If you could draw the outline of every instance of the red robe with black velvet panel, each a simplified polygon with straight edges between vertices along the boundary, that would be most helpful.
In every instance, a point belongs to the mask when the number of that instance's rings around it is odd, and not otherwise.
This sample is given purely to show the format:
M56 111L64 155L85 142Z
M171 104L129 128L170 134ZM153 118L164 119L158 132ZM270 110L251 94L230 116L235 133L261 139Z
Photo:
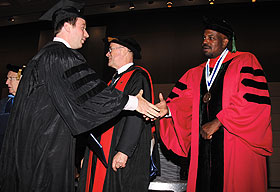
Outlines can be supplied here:
M229 192L267 191L267 180L266 157L272 155L271 105L266 80L261 66L253 54L245 52L228 53L224 63L232 59L225 74L222 103L222 110L216 115L225 128L224 133L224 191ZM200 84L206 62L196 67L191 69L186 73L181 78L173 89L167 101L172 117L168 118L163 118L160 122L160 131L161 139L167 147L177 154L186 157L191 146L191 156L188 180L187 191L192 192L196 191L196 183L198 163L199 147L199 117L200 95Z

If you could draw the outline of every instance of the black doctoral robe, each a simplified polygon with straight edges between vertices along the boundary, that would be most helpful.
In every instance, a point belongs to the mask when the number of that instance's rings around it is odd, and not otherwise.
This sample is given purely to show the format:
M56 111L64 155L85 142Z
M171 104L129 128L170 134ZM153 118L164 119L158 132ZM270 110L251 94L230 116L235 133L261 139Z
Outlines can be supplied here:
M118 114L127 102L129 96L123 96L121 92L115 89L110 88L98 78L96 73L88 67L85 59L78 51L66 47L63 43L57 42L51 42L41 49L37 55L30 61L25 70L25 74L20 83L4 140L0 161L0 192L31 192L35 191L58 192L74 192L74 163L75 139L73 136L90 130L105 122Z
M89 166L89 151L87 151L83 165L80 181L79 191L82 192L92 191L97 192L103 191L104 192L144 192L148 190L150 176L150 148L152 135L151 133L152 123L145 121L141 114L136 113L133 111L122 111L119 115L102 126L98 129L96 129L95 135L102 134L101 131L105 132L113 126L114 126L111 142L111 146L109 151L108 166L106 173L105 180L100 181L100 175L96 175L96 157L93 158L92 162ZM135 70L128 81L124 89L124 94L136 95L142 88L144 92L142 97L151 102L152 98L151 87L150 81L147 73L142 69L136 66L132 66L120 75L120 78L114 85L125 83L121 78L125 73ZM119 151L124 153L129 156L125 168L119 169L116 173L112 168L112 162L114 155ZM89 187L86 190L86 182L88 182ZM97 187L92 186L97 184L93 182L99 182ZM90 174L91 177L86 181ZM89 169L90 165L92 169Z
M1 152L2 144L5 132L7 125L8 120L10 113L11 112L7 112L6 107L7 109L7 105L10 99L7 97L8 98L4 98L0 100L0 154Z

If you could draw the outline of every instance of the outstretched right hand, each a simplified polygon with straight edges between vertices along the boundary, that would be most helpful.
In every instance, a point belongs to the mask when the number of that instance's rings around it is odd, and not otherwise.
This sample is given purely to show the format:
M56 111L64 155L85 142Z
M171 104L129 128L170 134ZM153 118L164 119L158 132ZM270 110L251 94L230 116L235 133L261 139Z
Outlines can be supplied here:
M169 110L165 100L164 99L163 95L161 94L163 93L159 93L159 96L160 102L154 105L158 108L156 109L159 109L159 116L157 117L163 117L169 113ZM151 120L153 121L157 119L158 118L150 118L149 116L145 115L143 115L146 120L149 121L147 120Z
M140 90L138 94L136 96L138 100L138 106L136 110L137 111L140 113L141 113L145 116L151 119L154 119L159 117L160 115L159 109L154 105L146 100L142 97L143 91L144 90Z
M168 107L165 100L164 99L163 95L161 94L163 93L159 93L159 96L160 102L155 105L159 110L160 108L160 117L164 117L165 115L169 113Z

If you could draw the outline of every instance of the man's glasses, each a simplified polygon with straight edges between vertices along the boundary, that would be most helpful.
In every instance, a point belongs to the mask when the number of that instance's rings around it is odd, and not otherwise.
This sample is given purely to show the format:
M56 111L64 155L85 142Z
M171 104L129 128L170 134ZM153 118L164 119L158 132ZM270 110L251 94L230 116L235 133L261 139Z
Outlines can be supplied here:
M7 80L11 81L18 80L18 77L8 77L4 80L8 81Z
M121 46L119 47L109 47L108 52L111 53L112 51L112 50L116 49L123 48L125 47Z

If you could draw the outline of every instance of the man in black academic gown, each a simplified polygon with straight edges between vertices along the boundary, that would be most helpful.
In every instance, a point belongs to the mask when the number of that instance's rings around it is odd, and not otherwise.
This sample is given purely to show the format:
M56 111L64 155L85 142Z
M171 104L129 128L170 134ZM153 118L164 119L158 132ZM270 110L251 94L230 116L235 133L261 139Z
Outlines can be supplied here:
M103 147L108 164L107 170L98 159L97 161L90 150L83 163L82 177L80 179L80 187L79 191L112 192L143 192L148 191L150 176L150 165L151 163L150 154L152 134L152 123L145 121L143 117L139 113L132 111L122 111L119 115L107 123L102 125L98 131L103 130L100 141ZM133 38L119 37L117 38L108 38L109 46L109 50L106 55L109 60L109 66L117 70L110 84L112 89L116 88L128 95L136 95L141 89L144 90L144 98L151 102L153 101L152 84L149 73L144 68L137 66L133 63L134 59L141 59L140 46ZM96 136L99 134L95 132Z
M89 36L86 30L86 23L80 13L83 4L69 1L60 1L44 15L40 19L54 20L55 36L54 40L46 45L31 60L26 67L24 75L20 83L11 115L8 124L8 128L5 135L0 161L0 192L29 192L33 191L62 192L74 192L74 177L75 135L91 130L117 115L124 109L136 110L153 117L158 116L153 105L144 100L141 93L136 97L123 95L120 91L111 88L98 78L96 73L88 67L86 60L76 49L81 48L83 43Z
M8 64L7 67L8 71L6 81L6 85L8 86L9 92L8 97L4 98L0 100L0 153L4 136L7 125L8 120L12 107L17 90L22 74L22 67L14 65Z

